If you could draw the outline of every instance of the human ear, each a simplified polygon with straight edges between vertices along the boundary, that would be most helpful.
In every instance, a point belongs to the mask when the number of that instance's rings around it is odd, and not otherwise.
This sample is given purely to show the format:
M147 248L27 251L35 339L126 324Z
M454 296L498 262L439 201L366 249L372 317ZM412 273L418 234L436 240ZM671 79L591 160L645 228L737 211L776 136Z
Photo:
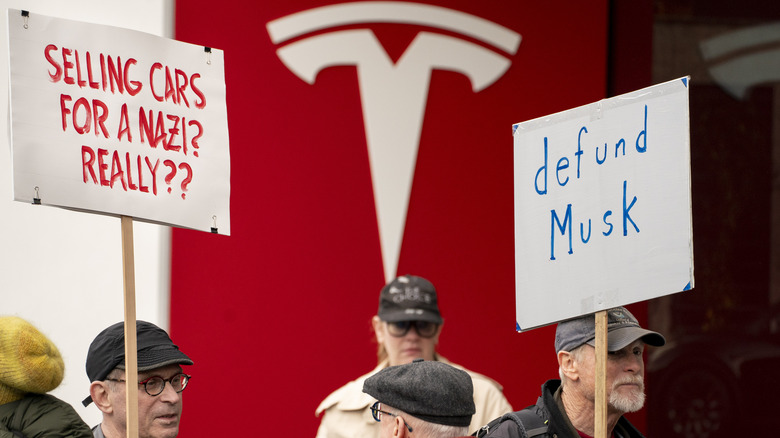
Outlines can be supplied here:
M393 418L395 419L392 438L402 438L408 435L406 425L405 427L405 422L401 416L397 416Z
M383 321L379 317L375 315L372 319L372 324L378 344L384 344L384 332Z
M557 356L558 360L559 367L562 373L570 380L577 380L578 376L577 368L576 363L573 356L570 352L564 351L560 351Z
M113 408L106 383L101 381L94 381L90 386L90 394L94 404L104 413L113 413Z

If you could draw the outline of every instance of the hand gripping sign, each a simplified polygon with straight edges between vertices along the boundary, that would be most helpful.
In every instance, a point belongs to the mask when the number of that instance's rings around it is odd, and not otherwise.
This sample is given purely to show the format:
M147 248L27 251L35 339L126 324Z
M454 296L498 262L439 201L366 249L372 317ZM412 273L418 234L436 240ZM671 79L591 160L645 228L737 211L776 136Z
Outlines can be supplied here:
M685 77L581 107L514 125L516 278L516 329L521 331L590 313L690 289L693 285L693 243L691 210L688 81Z
M131 30L54 18L8 9L12 147L15 200L45 204L114 215L230 235L230 161L226 105L223 52Z

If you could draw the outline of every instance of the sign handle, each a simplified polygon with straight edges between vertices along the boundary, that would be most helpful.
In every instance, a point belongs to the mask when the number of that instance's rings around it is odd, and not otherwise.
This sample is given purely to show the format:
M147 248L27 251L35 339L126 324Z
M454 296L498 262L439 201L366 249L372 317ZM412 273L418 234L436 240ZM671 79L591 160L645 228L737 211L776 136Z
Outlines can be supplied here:
M595 382L595 433L594 438L607 438L607 411L606 388L606 379L607 347L607 310L596 312L595 317L595 339L596 343L595 348L596 359Z
M138 438L138 385L133 383L138 382L137 355L136 310L134 268L133 223L132 217L122 215L121 221L124 298L124 307L125 363L126 397L126 412L127 438Z

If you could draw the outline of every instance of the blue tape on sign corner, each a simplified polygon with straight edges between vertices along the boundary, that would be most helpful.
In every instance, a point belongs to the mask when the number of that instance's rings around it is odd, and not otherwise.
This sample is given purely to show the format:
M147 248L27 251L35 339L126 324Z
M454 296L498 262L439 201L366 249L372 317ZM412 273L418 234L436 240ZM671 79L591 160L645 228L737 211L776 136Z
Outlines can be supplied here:
M685 87L687 88L688 84L688 79L689 78L685 77L681 79Z
M518 332L522 331L520 325L519 327L519 323L516 322L516 331Z
M514 135L516 131L519 126L519 124L514 124L512 130L512 134Z
M684 291L688 291L692 289L690 281L685 287L683 290Z

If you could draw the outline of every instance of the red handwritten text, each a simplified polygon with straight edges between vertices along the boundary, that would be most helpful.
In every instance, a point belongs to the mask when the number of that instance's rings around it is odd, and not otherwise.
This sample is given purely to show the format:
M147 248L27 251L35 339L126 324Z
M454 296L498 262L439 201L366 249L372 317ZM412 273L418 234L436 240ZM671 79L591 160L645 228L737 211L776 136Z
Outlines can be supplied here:
M78 51L67 48L58 49L57 45L49 44L44 50L44 55L55 71L48 71L51 82L58 82L62 80L67 84L76 84L81 88L87 87L105 91L109 88L112 94L118 91L121 95L126 91L130 96L134 96L142 90L142 82L130 80L130 67L136 65L137 61L131 57L123 64L121 58L103 54L99 54L99 68L96 75L91 52L86 51L84 63ZM59 51L60 56L52 54Z
M194 136L189 139L193 149L199 148L198 140L203 134L203 127L201 123L196 120L187 120L186 118L171 114L165 114L161 111L157 111L155 119L155 113L151 110L148 111L148 115L142 106L139 111L139 129L142 143L147 141L152 148L157 148L159 144L167 151L181 151L186 155L188 154L188 126L191 134L193 127L197 130ZM193 156L198 156L197 150L193 150Z
M196 108L203 109L206 104L204 93L195 85L195 80L200 78L200 73L195 73L188 77L186 73L179 69L174 69L173 76L169 67L165 65L164 74L164 92L159 94L161 87L155 88L155 80L159 85L160 79L160 75L163 75L161 63L157 62L152 65L150 72L150 85L152 94L158 102L171 101L176 104L181 105L190 106L186 92L189 87L198 99L194 104Z
M163 174L160 170L161 159L136 154L132 156L129 151L123 154L116 150L112 151L102 148L95 149L87 145L81 145L81 154L83 181L86 184L91 183L112 189L121 187L122 191L137 191L145 193L158 194L158 175ZM178 170L185 170L186 174L180 184L182 192L181 197L185 200L188 187L193 178L193 172L191 166L185 162L177 164L171 160L163 160L163 166L169 169L163 178L168 187L167 192L172 193L171 186Z
M72 100L71 96L62 94L60 97L60 102L62 122L62 130L67 131L69 115L74 129L80 134L84 134L90 132L94 123L96 137L102 132L105 138L110 137L104 123L108 117L108 107L101 100L93 99L91 103L85 98L78 98L71 108L67 106Z

